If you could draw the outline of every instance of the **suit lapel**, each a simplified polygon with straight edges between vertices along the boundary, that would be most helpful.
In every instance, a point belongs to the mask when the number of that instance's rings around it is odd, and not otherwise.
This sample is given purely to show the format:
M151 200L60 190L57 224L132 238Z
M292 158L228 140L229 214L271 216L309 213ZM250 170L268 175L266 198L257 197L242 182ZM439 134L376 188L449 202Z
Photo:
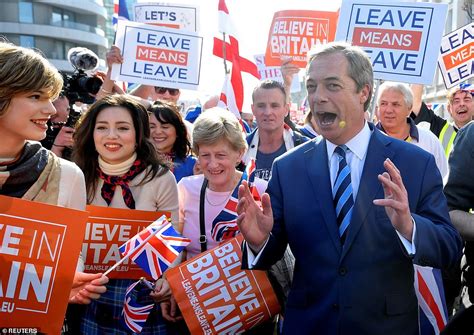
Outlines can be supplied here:
M335 212L333 205L332 189L330 184L329 165L327 157L326 140L314 140L315 144L305 151L305 161L306 167L312 186L315 198L318 204L330 237L335 247L340 254L341 252L341 245L337 227Z
M378 180L377 176L385 171L383 164L386 158L393 159L394 153L389 147L391 139L376 129L373 129L373 133L370 140L364 165L361 177L358 191L350 224L348 228L348 234L344 246L341 260L347 253L364 222L369 212L374 208L373 201L382 187L381 183Z

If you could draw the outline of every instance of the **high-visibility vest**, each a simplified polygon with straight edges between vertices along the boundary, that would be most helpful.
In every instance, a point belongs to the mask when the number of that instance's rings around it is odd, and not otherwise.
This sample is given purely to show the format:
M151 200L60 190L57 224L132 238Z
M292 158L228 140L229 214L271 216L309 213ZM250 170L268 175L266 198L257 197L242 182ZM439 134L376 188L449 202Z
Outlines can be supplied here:
M453 125L448 122L446 122L441 131L439 136L439 140L440 140L443 147L444 148L446 157L449 158L449 155L452 150L454 140L457 134L457 133Z

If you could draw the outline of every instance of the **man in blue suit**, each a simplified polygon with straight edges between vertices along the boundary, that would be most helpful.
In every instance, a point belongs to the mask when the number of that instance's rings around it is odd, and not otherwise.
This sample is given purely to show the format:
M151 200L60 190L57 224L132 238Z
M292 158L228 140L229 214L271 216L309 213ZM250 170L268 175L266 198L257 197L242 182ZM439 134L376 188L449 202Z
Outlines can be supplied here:
M282 256L288 243L296 259L293 284L288 298L283 328L285 334L348 334L381 335L418 334L417 303L413 285L413 263L440 268L451 266L459 259L461 251L460 236L450 222L445 198L442 192L442 180L432 155L415 146L384 135L363 117L371 99L373 76L370 60L361 49L342 43L329 43L316 50L308 62L306 84L311 110L319 125L322 137L304 144L282 156L274 162L267 192L262 198L262 210L244 185L239 188L238 223L245 240L243 247L243 266L256 269L266 269Z

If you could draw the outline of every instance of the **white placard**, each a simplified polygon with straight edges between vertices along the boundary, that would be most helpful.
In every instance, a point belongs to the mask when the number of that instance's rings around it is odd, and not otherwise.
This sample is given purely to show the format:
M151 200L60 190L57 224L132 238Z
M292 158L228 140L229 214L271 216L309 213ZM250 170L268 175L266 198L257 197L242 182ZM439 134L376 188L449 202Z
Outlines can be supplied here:
M134 5L134 17L136 22L151 24L165 27L198 32L199 30L199 8L195 6L183 4L148 3L140 3Z
M265 61L265 55L263 54L254 56L258 71L260 75L260 80L271 79L279 82L283 84L284 82L280 68L276 66L266 66ZM299 75L295 74L293 77L292 84L290 90L291 94L292 93L300 92L301 88L300 84Z
M343 0L336 35L336 40L344 40L361 47L370 55L374 70L374 78L379 79L424 84L432 84L438 56L438 52L445 23L447 8L447 4L394 2Z
M111 79L156 86L197 90L199 86L202 51L202 44L203 38L192 32L184 32L179 30L122 20L118 21L115 44L121 49L124 60L123 64L113 64Z
M465 26L458 29L444 36L441 42L440 53L438 63L446 88L451 88L474 76L474 23L470 23Z

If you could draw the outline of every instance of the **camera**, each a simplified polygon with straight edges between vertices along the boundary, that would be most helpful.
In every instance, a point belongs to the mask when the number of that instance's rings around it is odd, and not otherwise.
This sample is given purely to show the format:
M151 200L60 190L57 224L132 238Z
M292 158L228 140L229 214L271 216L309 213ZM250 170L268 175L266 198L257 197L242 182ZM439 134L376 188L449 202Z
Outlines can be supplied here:
M92 51L86 48L78 47L74 48L71 48L68 53L68 60L75 70L73 74L69 75L65 73L62 73L64 82L63 91L64 95L68 98L71 105L78 101L87 104L94 103L95 99L91 94L97 94L103 82L101 78L94 76L90 76L84 71L93 70L97 68L99 60L98 56Z
M78 69L73 75L70 75L63 73L63 78L64 82L63 91L64 95L68 98L71 104L73 104L78 101L87 104L92 104L95 100L95 98L89 94L97 94L101 87L103 82L99 77L89 76L82 70Z

